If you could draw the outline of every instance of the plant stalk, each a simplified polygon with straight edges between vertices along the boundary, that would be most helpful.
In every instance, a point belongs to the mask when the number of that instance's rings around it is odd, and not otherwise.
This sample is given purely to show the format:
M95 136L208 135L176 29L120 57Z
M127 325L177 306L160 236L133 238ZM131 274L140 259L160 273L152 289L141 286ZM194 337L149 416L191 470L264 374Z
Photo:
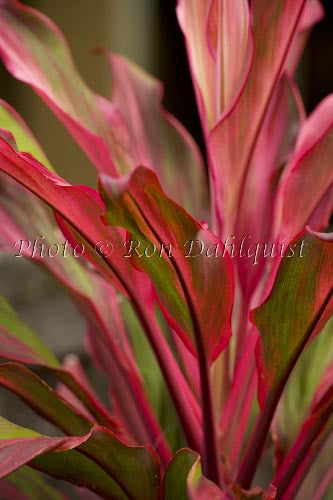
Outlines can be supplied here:
M242 487L246 489L250 488L252 480L256 470L269 430L275 411L290 374L316 327L320 321L333 295L333 289L332 287L306 332L302 341L282 378L266 399L263 409L257 420L255 428L253 432L237 477L237 481Z

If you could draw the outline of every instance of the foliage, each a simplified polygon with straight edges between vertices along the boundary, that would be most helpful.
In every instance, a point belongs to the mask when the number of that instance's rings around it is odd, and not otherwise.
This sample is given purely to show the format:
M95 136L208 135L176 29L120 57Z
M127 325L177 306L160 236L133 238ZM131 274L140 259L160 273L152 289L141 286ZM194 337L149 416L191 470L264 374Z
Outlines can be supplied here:
M5 101L0 101L0 246L4 251L33 260L55 278L86 320L86 346L93 360L108 381L110 405L101 404L75 355L60 363L2 297L0 301L0 382L62 433L57 437L47 436L0 418L0 479L1 499L65 499L61 481L70 483L71 498L148 499L322 499L328 491L332 467L328 458L333 429L333 364L328 352L332 330L333 252L329 221L333 206L333 95L326 97L307 118L294 77L310 28L324 15L318 0L244 0L178 0L177 16L184 35L207 154L206 165L195 142L181 124L162 107L162 85L120 55L109 56L113 84L110 100L91 91L79 76L62 33L47 17L15 0L0 0L0 55L10 74L31 86L57 116L100 173L98 190L70 183L58 176L23 119ZM58 381L52 388L34 369L39 366ZM43 234L44 254L33 244ZM46 481L45 474L59 480L59 489ZM267 465L272 476L262 478Z

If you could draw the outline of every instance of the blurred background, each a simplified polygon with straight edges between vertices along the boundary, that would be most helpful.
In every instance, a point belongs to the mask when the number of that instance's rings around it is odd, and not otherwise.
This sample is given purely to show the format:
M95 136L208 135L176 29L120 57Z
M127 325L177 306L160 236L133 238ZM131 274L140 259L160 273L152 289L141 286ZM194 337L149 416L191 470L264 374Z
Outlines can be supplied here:
M96 53L95 48L102 47L127 56L155 76L163 81L165 88L164 104L191 132L201 147L203 146L200 128L182 35L178 26L175 13L175 0L25 0L26 4L40 10L52 19L62 30L72 50L74 59L83 78L94 90L106 96L110 93L111 79L105 57ZM68 352L77 352L90 373L90 364L83 347L84 324L69 301L47 277L29 263L0 253L0 291L11 303L23 318L46 342L60 359ZM95 186L96 176L94 169L67 132L45 105L28 86L13 79L0 63L0 96L18 110L35 134L58 173L72 183L84 183ZM323 0L327 16L312 31L297 77L308 113L312 110L322 98L333 90L333 0ZM15 412L15 422L27 425L36 418L24 407L19 405L4 389L0 391L0 413L10 419ZM102 393L103 380L95 379Z
M24 0L26 4L42 11L60 27L69 43L77 66L85 81L96 91L106 96L110 93L111 80L105 56L96 53L95 48L102 47L127 56L153 75L162 80L165 86L165 105L190 131L202 147L201 134L188 67L182 34L179 29L175 13L176 0ZM32 129L59 173L64 176L71 182L95 183L95 173L89 162L51 112L26 85L15 80L9 75L0 63L0 92L2 98L9 101L22 115ZM333 90L333 0L322 0L327 15L313 30L298 73L298 80L308 113L312 110L319 101Z

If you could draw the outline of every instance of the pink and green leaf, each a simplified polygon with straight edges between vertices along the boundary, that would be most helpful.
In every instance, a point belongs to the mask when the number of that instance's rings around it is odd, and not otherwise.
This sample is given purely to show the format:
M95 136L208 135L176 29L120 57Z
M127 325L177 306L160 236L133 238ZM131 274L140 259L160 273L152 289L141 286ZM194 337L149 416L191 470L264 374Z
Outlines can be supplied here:
M135 447L127 446L120 441L107 429L100 427L94 427L88 440L70 453L48 454L33 461L30 465L59 479L69 481L80 486L85 486L99 494L104 498L112 500L123 500L130 498L141 500L157 500L159 493L159 463L155 453L149 446ZM67 467L69 462L72 468Z
M12 363L0 365L0 384L19 396L39 414L69 435L83 434L83 440L89 440L77 449L94 462L119 483L125 491L131 491L132 496L137 488L136 497L143 499L148 498L152 499L157 497L157 493L159 481L159 464L157 456L149 446L139 448L125 446L110 430L104 427L95 426L79 413L75 408L71 407L63 400L44 382L36 375L22 366ZM129 477L141 477L140 483L135 482L132 484L127 481Z
M303 233L293 242L294 248L301 247L292 259L285 256L280 265L276 276L273 288L269 296L261 306L253 311L253 320L259 330L260 336L257 353L257 358L259 381L259 399L262 409L257 421L240 468L237 480L242 487L249 488L256 467L261 455L270 425L283 390L292 370L307 344L321 329L332 313L333 301L333 261L332 242L323 240L307 233ZM302 245L304 253L300 251Z
M266 400L286 378L307 344L317 330L319 324L325 323L331 315L333 303L332 297L333 289L333 260L332 243L318 238L308 233L302 233L293 243L295 251L295 256L291 258L285 257L280 265L273 288L266 302L253 312L253 319L260 332L260 341L258 353L259 373L259 396L262 405ZM300 256L300 246L303 242L302 256Z
M233 281L231 267L228 255L223 258L207 257L205 253L208 247L214 248L218 244L221 251L221 243L209 230L205 229L179 206L164 194L156 176L151 170L140 167L129 177L118 181L104 176L101 181L101 190L107 209L104 218L107 224L123 227L129 231L131 238L140 242L141 248L157 248L158 252L150 257L140 257L133 252L132 260L137 268L141 269L151 278L160 301L167 315L189 349L193 352L203 348L208 359L213 360L217 357L229 339L231 313L233 302ZM186 258L192 240L194 245L193 255L199 252L198 241L202 241L205 251L199 256ZM171 245L172 257L168 257L167 245Z
M16 425L1 417L0 418L0 477L2 478L29 462L40 455L52 451L64 451L76 447L86 440L89 436L75 437L51 437L43 436L34 431Z
M166 471L163 480L163 500L199 500L204 498L208 500L225 500L228 498L217 486L202 475L201 469L200 456L196 453L189 449L181 449L175 454Z
M0 297L0 357L13 361L28 364L43 366L50 373L58 378L67 388L67 390L79 400L81 404L90 415L89 419L95 419L96 423L108 426L115 430L119 430L117 424L113 421L108 413L103 407L94 394L92 390L88 391L86 383L81 383L78 377L74 375L68 370L62 368L60 364L39 339L25 324L20 321L11 307L4 298Z
M123 444L110 432L104 428L96 426L88 434L81 437L51 437L43 436L34 431L20 427L0 417L0 454L1 458L0 477L6 476L23 465L27 464L56 478L68 481L74 484L88 488L105 498L115 500L124 500L128 498L147 499L152 500L158 498L159 480L159 465L152 451L147 447L130 447ZM92 461L84 455L92 455Z

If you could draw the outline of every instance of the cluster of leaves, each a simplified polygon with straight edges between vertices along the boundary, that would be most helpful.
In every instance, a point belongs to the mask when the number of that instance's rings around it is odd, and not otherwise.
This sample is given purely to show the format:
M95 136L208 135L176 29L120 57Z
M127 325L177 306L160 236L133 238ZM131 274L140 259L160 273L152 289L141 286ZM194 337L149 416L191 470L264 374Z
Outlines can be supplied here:
M41 233L50 245L64 237L73 245L82 244L83 256L32 257L34 261L52 275L72 299L87 322L86 345L98 369L107 377L111 407L100 403L77 358L71 357L61 364L18 317L4 298L0 302L0 382L63 434L49 437L0 418L0 494L3 499L65 499L65 494L50 486L41 472L71 484L72 498L146 499L260 499L325 498L333 468L328 459L333 429L333 367L328 345L332 331L333 245L328 229L333 199L333 96L328 96L307 118L293 77L311 26L323 16L318 0L251 0L189 0L178 0L177 13L184 36L207 151L208 191L204 162L192 138L176 119L162 108L162 85L122 57L113 55L109 58L113 79L111 100L93 93L79 77L62 34L47 17L15 0L0 0L0 55L10 74L31 86L49 106L99 171L99 191L67 182L58 176L22 118L6 102L0 101L0 246L6 252L16 252L12 242L35 239ZM216 258L204 252L192 259L184 256L184 243L200 241L204 248L218 248L229 235L250 236L253 241L305 247L304 255L292 258L278 254L255 263L239 253ZM124 242L135 239L144 248L173 248L153 255L124 257ZM58 382L53 389L33 370L38 366ZM112 252L96 251L96 242L112 242ZM272 471L261 480L263 467ZM23 247L24 255L31 258L28 247Z

